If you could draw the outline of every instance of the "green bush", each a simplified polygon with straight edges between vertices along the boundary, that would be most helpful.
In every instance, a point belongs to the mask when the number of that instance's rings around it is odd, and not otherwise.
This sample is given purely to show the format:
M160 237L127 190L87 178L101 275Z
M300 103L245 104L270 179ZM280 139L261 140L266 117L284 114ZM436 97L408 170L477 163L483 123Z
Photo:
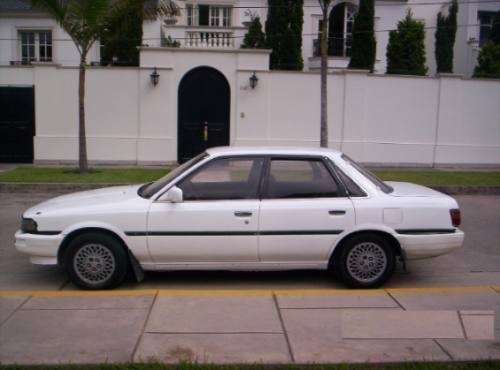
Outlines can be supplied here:
M265 35L262 29L262 25L259 16L253 17L248 30L245 35L244 40L240 48L257 48L257 49L266 47L265 42Z
M425 30L424 23L414 19L410 10L408 10L406 17L398 23L397 30L390 31L389 36L389 41L386 54L387 60L387 74L423 75L426 75L428 70L425 64L426 60L424 38L425 40Z
M373 71L376 55L376 43L374 31L374 0L360 0L359 12L355 16L353 27L353 36L349 68L358 69L366 69Z
M475 69L474 73L474 77L491 78L500 78L500 44L497 44L492 41L488 41L481 49L478 58L478 64Z
M453 62L454 54L453 50L454 46L457 28L457 20L458 4L456 0L454 0L448 9L448 15L444 15L440 12L438 13L437 20L437 26L435 34L435 55L437 66L437 73L453 73Z
M303 0L268 0L268 12L265 26L266 40L266 46L272 50L270 57L270 68L281 70L303 70L302 45L303 11Z

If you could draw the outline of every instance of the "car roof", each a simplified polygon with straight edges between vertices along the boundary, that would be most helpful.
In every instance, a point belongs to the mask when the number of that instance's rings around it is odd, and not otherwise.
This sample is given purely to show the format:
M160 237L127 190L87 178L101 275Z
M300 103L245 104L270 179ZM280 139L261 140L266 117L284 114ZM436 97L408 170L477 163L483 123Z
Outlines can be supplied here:
M215 147L207 149L206 152L211 156L236 155L302 155L306 156L311 155L326 156L333 157L340 156L342 153L336 150L328 148L308 147L275 147L257 146L253 147L249 146L226 146L222 147Z

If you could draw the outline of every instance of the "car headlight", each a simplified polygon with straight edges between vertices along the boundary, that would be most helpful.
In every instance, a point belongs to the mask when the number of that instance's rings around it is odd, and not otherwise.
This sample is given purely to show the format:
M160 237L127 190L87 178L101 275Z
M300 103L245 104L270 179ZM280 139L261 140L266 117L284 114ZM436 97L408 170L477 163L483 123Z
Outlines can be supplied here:
M21 231L24 233L36 233L37 231L37 224L35 221L35 220L28 218L22 218L21 227Z

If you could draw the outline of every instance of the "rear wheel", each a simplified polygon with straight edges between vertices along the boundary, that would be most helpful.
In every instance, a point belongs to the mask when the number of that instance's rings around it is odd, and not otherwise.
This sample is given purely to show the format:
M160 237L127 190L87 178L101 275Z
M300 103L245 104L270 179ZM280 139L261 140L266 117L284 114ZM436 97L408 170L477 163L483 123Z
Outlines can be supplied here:
M390 243L384 238L375 234L361 234L348 239L342 246L340 251L333 262L333 267L336 276L340 278L346 285L356 288L367 288L378 287L387 281L393 274L395 267L395 253Z
M87 233L75 237L69 244L65 254L64 262L64 266L72 282L78 286L87 289L101 289L112 288L120 284L126 276L128 263L126 252L121 243L114 238L108 235L99 233Z

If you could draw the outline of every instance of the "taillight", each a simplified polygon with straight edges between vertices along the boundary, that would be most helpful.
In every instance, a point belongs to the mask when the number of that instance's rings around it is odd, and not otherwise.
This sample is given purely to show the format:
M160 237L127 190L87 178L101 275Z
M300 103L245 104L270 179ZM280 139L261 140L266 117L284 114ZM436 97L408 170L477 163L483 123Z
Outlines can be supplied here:
M459 209L451 209L450 212L451 221L453 226L456 227L460 226L461 222L461 213Z

